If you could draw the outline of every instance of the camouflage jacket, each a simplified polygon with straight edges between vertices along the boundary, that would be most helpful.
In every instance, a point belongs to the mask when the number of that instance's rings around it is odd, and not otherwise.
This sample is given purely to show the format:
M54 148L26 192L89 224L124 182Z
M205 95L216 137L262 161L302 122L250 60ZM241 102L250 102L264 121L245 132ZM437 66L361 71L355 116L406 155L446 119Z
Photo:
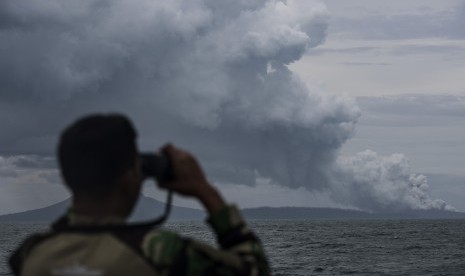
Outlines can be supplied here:
M207 220L215 233L220 247L216 248L194 240L182 237L175 232L143 227L127 227L119 221L119 227L106 231L93 231L91 225L110 222L80 220L69 216L64 217L52 226L52 230L47 233L33 235L24 242L10 258L10 266L15 275L49 275L68 276L87 275L91 276L104 275L269 275L270 273L266 257L260 241L246 225L237 208L233 206L229 206ZM66 227L70 225L78 227Z

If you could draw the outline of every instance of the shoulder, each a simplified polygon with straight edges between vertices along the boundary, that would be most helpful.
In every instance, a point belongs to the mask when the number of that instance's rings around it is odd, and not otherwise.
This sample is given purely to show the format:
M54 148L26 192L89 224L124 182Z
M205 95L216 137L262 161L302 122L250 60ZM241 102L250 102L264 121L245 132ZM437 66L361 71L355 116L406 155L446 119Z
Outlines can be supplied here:
M53 233L49 232L45 232L43 233L37 233L30 236L23 241L11 255L9 259L9 264L12 271L18 276L24 262L26 258L35 247L49 238L53 237Z
M165 265L169 266L175 262L178 255L184 250L187 243L187 239L183 238L178 234L174 232L163 230L156 230L150 232L146 234L142 242L142 248L145 255L150 259L159 265Z

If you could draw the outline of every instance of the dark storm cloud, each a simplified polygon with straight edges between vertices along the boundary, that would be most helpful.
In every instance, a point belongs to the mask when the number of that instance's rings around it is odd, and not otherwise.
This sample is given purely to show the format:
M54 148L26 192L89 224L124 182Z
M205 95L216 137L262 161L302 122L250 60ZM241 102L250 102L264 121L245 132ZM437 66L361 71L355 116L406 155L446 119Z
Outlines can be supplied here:
M0 106L0 124L3 128L0 140L1 151L10 153L27 151L52 155L58 132L72 119L90 112L124 112L133 119L139 130L142 149L153 149L167 141L173 141L197 153L215 181L254 185L258 177L266 178L285 186L294 187L302 186L311 191L331 191L335 200L349 205L372 210L388 209L398 205L404 208L442 208L446 206L428 198L425 185L409 172L409 168L402 158L382 158L373 153L357 156L351 161L339 161L338 154L341 146L351 137L360 112L354 100L309 90L286 66L298 60L311 48L325 42L328 14L324 5L317 1L301 0L278 1L270 0L217 2L197 0L155 1L142 0L132 1L69 1L47 0L39 3L17 0L1 2L2 20L0 24ZM381 168L399 168L371 177L371 166L374 162ZM348 194L348 187L363 194L358 197ZM34 166L21 160L22 165Z

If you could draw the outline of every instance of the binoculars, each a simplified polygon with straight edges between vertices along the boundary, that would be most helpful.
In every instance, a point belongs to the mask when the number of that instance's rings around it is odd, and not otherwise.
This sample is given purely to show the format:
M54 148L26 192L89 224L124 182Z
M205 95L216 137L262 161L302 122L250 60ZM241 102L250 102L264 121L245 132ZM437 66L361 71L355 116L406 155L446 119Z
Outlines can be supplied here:
M141 159L141 163L142 171L144 178L155 178L159 185L163 185L167 181L171 180L174 176L171 163L169 158L166 154L162 153L141 153L140 155Z

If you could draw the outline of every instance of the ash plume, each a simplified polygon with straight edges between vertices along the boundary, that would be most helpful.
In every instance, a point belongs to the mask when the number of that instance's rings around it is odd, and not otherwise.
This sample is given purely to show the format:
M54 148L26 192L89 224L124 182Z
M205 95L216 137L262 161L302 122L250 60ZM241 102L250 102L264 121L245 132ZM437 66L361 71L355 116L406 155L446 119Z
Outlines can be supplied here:
M132 0L41 1L7 0L0 2L0 75L0 124L4 127L0 145L12 151L42 153L54 147L57 132L71 120L88 112L101 111L123 112L129 115L137 125L142 138L142 147L151 149L168 140L179 144L198 154L213 181L254 185L258 175L290 188L303 187L310 191L330 191L335 201L356 208L379 211L401 208L405 209L452 208L443 202L429 199L425 178L411 173L405 158L399 155L383 158L372 152L364 152L347 160L338 157L341 146L352 136L361 111L352 98L327 94L315 88L308 88L286 66L300 59L308 51L324 42L330 14L324 4L313 0L265 0L243 1L183 0L164 1Z

